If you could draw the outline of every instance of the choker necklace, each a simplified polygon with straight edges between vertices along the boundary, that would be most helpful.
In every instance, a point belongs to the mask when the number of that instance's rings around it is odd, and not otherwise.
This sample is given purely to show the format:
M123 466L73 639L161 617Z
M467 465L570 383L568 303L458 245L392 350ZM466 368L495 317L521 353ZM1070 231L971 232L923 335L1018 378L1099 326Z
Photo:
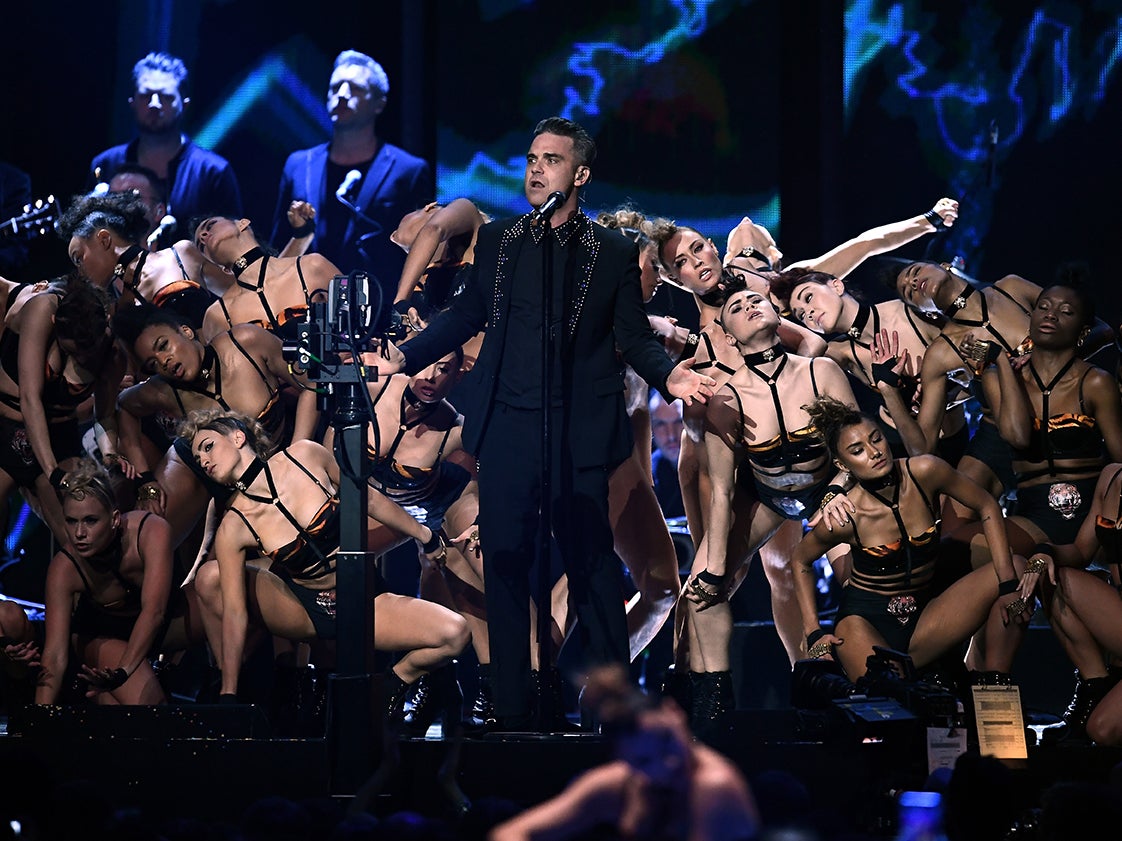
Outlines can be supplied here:
M760 352L746 354L742 357L746 366L756 366L771 362L786 355L786 353L781 344L777 343L772 347Z
M896 464L894 463L891 470L885 476L873 479L865 480L859 480L860 486L866 490L874 494L898 483Z
M248 488L265 467L265 462L257 457L255 457L251 463L233 484L237 490L246 493Z
M864 304L860 304L852 326L844 332L853 340L859 340L869 320L872 310L870 306Z
M208 382L217 360L217 353L212 345L207 345L204 350L204 354L202 362L202 366L195 382L204 384Z
M418 398L409 386L406 384L403 394L403 398L410 408L420 411L424 411L425 409L430 407Z
M120 255L113 270L113 275L122 279L129 266L136 258L140 254L145 253L144 249L136 245L131 245Z
M973 294L976 288L971 283L967 282L964 290L955 298L944 312L946 318L953 321L956 314L966 306L968 300Z
M244 270L252 263L265 256L265 251L259 246L251 249L232 263L232 270L235 278L239 278Z

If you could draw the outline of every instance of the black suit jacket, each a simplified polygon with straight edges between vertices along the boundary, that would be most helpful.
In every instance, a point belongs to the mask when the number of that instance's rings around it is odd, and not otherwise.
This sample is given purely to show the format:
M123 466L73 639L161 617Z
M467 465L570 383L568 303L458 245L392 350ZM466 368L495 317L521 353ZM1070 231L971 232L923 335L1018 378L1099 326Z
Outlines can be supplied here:
M647 381L665 394L666 379L674 365L651 329L642 303L637 246L617 232L598 225L585 217L578 232L579 248L572 293L564 314L567 343L565 365L571 372L571 385L564 396L569 443L575 467L614 466L628 457L632 448L632 433L624 402L624 366L619 354ZM487 326L479 357L464 383L469 402L457 406L465 418L463 434L465 449L476 455L486 434L503 355L540 353L540 347L506 347L511 281L521 246L529 234L528 215L487 224L479 230L473 265L463 290L420 335L403 345L407 373L416 373Z

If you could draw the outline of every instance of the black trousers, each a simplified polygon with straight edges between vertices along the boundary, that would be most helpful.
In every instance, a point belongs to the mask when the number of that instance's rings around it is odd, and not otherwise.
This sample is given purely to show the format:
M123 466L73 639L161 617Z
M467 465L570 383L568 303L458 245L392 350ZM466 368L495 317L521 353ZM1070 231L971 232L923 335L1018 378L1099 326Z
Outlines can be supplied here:
M536 554L541 494L541 412L495 405L479 453L479 529L484 561L484 579L492 660L491 673L497 715L503 718L530 714L530 598L538 595L532 591L529 573ZM614 550L607 505L608 467L575 470L559 442L563 439L561 410L554 410L553 436L554 448L550 495L553 531L567 573L570 596L578 621L577 631L588 665L613 662L626 664L629 653L624 605L622 565Z

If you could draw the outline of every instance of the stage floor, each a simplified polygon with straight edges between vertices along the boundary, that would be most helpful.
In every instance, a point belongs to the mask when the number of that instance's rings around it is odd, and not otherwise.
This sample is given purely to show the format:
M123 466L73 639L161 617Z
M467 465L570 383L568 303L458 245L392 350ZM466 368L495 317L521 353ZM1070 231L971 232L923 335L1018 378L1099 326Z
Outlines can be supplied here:
M527 806L555 795L576 775L610 757L610 744L600 736L578 734L405 739L370 753L368 771L360 785L340 786L334 780L335 757L330 739L279 739L259 737L267 726L257 707L186 706L157 708L38 708L0 737L0 761L6 769L3 808L48 808L51 788L81 780L114 804L164 819L175 816L214 821L237 821L249 804L273 794L293 799L336 798L351 808L383 817L404 810L454 820L466 805L496 798ZM830 716L791 710L740 710L715 745L735 761L750 781L765 772L783 771L802 781L819 809L845 816L867 830L893 813L893 792L924 787L927 770L918 724L882 729L874 742ZM1008 763L1016 776L1021 808L1035 806L1043 789L1060 780L1104 781L1122 758L1122 751L1093 746L1031 746L1027 760Z

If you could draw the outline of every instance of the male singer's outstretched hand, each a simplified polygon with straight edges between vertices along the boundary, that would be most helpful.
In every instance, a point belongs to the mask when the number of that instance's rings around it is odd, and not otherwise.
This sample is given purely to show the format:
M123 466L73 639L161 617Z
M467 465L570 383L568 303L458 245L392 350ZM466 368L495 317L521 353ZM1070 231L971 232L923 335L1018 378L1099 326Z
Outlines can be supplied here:
M696 360L691 358L678 363L672 370L667 379L667 391L675 397L682 398L686 406L691 405L695 401L705 403L712 394L716 384L715 380L705 375L694 372L692 368Z

